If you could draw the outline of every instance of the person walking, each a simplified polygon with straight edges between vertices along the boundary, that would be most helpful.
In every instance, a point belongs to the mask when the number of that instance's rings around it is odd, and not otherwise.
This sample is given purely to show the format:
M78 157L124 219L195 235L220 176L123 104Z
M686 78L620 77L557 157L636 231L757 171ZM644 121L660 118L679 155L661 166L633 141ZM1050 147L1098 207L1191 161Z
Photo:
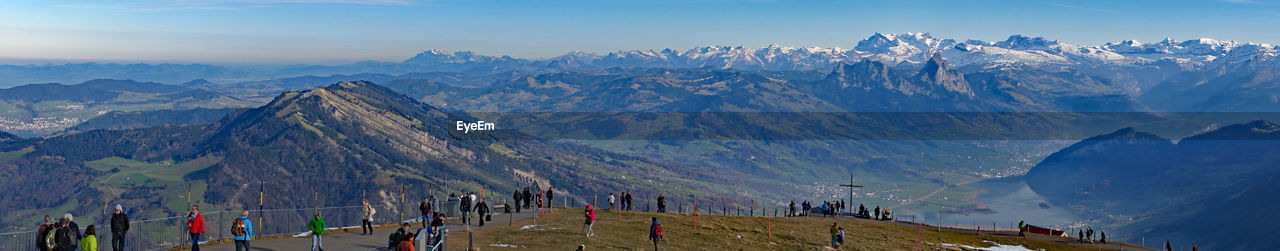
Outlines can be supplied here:
M470 193L469 194L469 198L468 202L472 204L470 205L474 211L475 204L478 203L477 193L473 192L472 192Z
M39 227L37 233L37 238L36 243L37 247L36 250L41 251L50 251L49 244L49 232L55 230L57 227L53 224L51 216L47 215L44 215L42 223Z
M544 193L540 191L541 192L536 193L535 196L535 202L538 209L543 209L545 208L544 201Z
M611 192L610 192L608 197L607 200L609 204L610 205L609 210L617 210L615 207L615 197L613 193Z
M96 227L93 225L88 225L85 230L83 240L82 238L79 244L82 251L99 251L98 246L96 234Z
M531 191L529 187L524 188L523 196L524 208L530 208L532 198L533 198Z
M421 219L423 228L426 228L432 218L432 206L430 202L430 198L424 198L423 202L421 202L418 209L419 209L422 218Z
M586 237L590 237L594 236L593 229L594 224L597 220L596 213L592 205L588 204L586 207L584 214L585 219L584 226L585 233Z
M475 210L477 213L477 217L479 222L479 226L482 227L485 225L486 218L489 214L491 210L490 210L488 205L482 198L477 200L479 201L475 206Z
M625 192L621 192L618 194L619 200L619 210L628 210L628 207L629 203L627 200L627 193Z
M634 210L634 202L632 194L628 191L626 194L625 202L626 202L625 210L632 211Z
M1102 244L1106 244L1107 242L1105 231L1100 231L1100 241Z
M308 224L308 228L312 233L312 251L323 251L322 235L326 229L326 225L321 213L318 210L315 215Z
M522 197L518 188L512 195L515 206L515 212L518 213L521 211L521 205Z
M469 225L469 221L471 209L470 195L464 193L460 198L460 202L459 209L461 213L461 222L465 225Z
M795 216L796 207L795 204L794 200L791 200L789 206L789 211L787 215L788 216Z
M360 213L360 234L370 234L371 237L374 232L374 214L378 214L378 210L374 210L374 205L370 205L368 200L361 200ZM425 228L425 222L424 225Z
M240 215L231 223L233 239L236 251L244 250L246 251L250 251L251 249L250 241L253 235L253 225L249 218L249 211L243 209Z
M128 215L124 213L122 205L117 204L111 219L111 232L112 234L111 243L113 251L123 251L125 244L125 237L130 227Z
M1168 241L1166 241L1165 250L1168 251L1173 251L1173 249L1170 242Z
M1090 244L1091 243L1092 243L1094 239L1093 236L1094 236L1094 232L1091 227L1087 227L1086 232L1086 238Z
M661 192L657 199L658 213L664 213L666 212L666 208L665 197Z
M845 232L843 228L841 227L838 228L837 243L837 248L841 247L844 245L845 241Z
M551 186L548 186L548 188L546 191L546 202L547 208L552 208L553 206L552 200L553 198L553 190Z
M1084 232L1081 228L1079 231L1078 229L1078 242L1080 243L1084 243Z
M834 224L830 227L830 231L831 243L833 247L838 249L839 247L838 239L839 231L838 223L832 223Z
M1025 235L1025 222L1020 220L1019 224L1018 222L1019 235L1020 237L1024 237Z
M659 251L659 242L663 236L663 231L661 225L656 217L652 217L652 221L649 235L649 239L653 240L655 251Z
M199 210L198 205L194 205L188 214L186 224L192 245L191 250L196 251L200 250L199 247L199 241L201 237L205 232L205 222L203 216Z

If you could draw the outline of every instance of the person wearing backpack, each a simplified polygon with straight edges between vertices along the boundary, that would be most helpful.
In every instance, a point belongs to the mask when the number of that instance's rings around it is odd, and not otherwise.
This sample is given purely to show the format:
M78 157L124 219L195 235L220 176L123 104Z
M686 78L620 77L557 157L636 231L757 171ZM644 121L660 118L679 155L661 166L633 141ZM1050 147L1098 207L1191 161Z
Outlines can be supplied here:
M400 241L404 239L406 234L407 236L410 232L411 223L402 223L401 227L396 231L392 233L389 237L388 244L388 248L392 250L396 250ZM427 219L430 219L429 215ZM424 220L425 222L430 220Z
M321 217L321 213L318 210L315 215L308 224L308 228L312 231L312 251L323 251L322 239L321 237L324 232L326 228L324 219Z
M362 234L373 235L373 229L372 225L373 217L376 211L367 201L362 201Z
M124 213L122 206L118 204L115 208L115 212L112 216L111 220L112 242L112 251L123 251L125 244L125 237L129 228L129 220L127 214Z
M44 250L51 251L56 250L57 242L57 236L58 230L62 227L64 222L60 220L56 223L54 223L53 227L47 231L43 238L45 239Z
M253 235L253 227L252 223L249 219L249 211L243 209L239 217L233 220L232 225L232 231L235 248L238 251L243 250L247 251L251 250L250 241Z
M78 226L74 222L71 213L66 213L60 222L61 226L56 231L53 238L55 244L50 249L57 251L74 251L78 248L81 237Z
M839 249L839 230L838 223L833 223L833 224L830 228L830 235L831 245L835 248Z
M200 236L205 233L203 215L199 213L198 205L193 205L192 210L188 213L187 220L188 233L190 234L191 246L191 251L199 251L199 244Z
M38 251L49 251L50 237L49 233L54 229L56 229L55 225L52 223L52 219L49 215L45 215L42 223L39 228L37 232L37 238L36 243Z
M652 221L651 226L649 238L654 242L655 251L660 250L658 245L660 240L663 236L663 232L661 226L656 217L652 217Z
M590 237L594 236L593 227L594 224L597 220L596 213L592 205L588 204L586 207L584 214L585 219L584 226L585 233L586 237Z
M84 233L84 237L79 244L82 251L98 251L98 246L96 234L96 229L94 225L88 225Z

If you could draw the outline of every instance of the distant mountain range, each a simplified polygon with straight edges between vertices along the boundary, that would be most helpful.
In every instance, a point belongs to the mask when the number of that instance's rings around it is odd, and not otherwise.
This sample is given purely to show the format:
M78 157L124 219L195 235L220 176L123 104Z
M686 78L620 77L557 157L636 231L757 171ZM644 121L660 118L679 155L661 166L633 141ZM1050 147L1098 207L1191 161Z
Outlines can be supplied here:
M150 82L98 79L74 85L50 84L38 84L26 85L0 90L0 129L9 132L23 136L32 136L43 135L63 130L101 115L117 111L183 110L199 108L236 108L253 106L255 103L206 90Z
M600 72L579 73L573 72L544 74L501 81L485 87L460 87L426 79L401 79L385 82L388 87L448 110L475 112L689 112L716 111L781 112L988 111L1145 111L1144 107L1105 80L1070 71L1048 71L1035 68L1011 68L994 71L964 73L936 54L920 68L896 68L878 61L866 60L840 64L829 72L761 72L699 68L693 69L632 69L614 68Z
M1043 38L1014 35L1003 41L993 42L936 38L927 33L886 34L877 33L866 39L859 41L850 49L835 48L771 46L754 49L738 46L720 46L698 47L682 51L673 49L620 51L604 54L574 52L546 59L524 59L507 56L486 56L467 51L428 50L400 62L364 61L340 65L232 66L198 64L111 64L91 63L0 66L0 85L11 86L34 83L57 83L80 82L100 78L130 79L171 83L180 83L195 79L208 79L220 84L312 75L376 73L397 75L418 72L457 72L473 74L508 72L540 73L570 71L584 71L617 67L660 68L709 68L748 70L827 70L842 62L851 63L866 59L878 61L894 66L901 64L922 64L938 53L958 67L995 67L1005 65L1079 66L1139 66L1167 63L1189 68L1200 69L1214 65L1275 58L1280 48L1276 45L1215 40L1206 38L1180 41L1169 39L1154 43L1142 43L1131 40L1094 46L1073 45Z

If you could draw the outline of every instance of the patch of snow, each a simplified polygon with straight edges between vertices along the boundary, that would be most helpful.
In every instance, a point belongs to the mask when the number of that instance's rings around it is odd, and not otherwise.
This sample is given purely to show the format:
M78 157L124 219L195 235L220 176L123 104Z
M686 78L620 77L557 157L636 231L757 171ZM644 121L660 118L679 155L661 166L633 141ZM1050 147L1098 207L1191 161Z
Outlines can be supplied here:
M519 228L522 230L532 229L538 227L538 225L526 225Z
M958 244L942 243L938 243L942 246L947 247L958 247L965 250L997 251L1035 251L1019 245L1006 245L1000 244L993 241L985 240L982 242L994 245L990 247L975 247L966 245ZM1041 248L1040 251L1044 251Z
M489 246L494 247L498 247L515 248L522 248L522 246L520 246L513 244L490 244Z

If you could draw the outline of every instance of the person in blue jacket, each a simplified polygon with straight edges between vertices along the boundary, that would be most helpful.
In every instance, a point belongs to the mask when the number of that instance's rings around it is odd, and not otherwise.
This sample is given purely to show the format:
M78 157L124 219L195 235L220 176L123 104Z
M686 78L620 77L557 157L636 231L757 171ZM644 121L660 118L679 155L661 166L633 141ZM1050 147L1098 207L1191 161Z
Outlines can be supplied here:
M240 216L233 220L232 225L232 231L235 247L237 251L243 250L248 251L250 250L250 241L253 235L253 226L249 218L249 211L243 210L240 215Z

